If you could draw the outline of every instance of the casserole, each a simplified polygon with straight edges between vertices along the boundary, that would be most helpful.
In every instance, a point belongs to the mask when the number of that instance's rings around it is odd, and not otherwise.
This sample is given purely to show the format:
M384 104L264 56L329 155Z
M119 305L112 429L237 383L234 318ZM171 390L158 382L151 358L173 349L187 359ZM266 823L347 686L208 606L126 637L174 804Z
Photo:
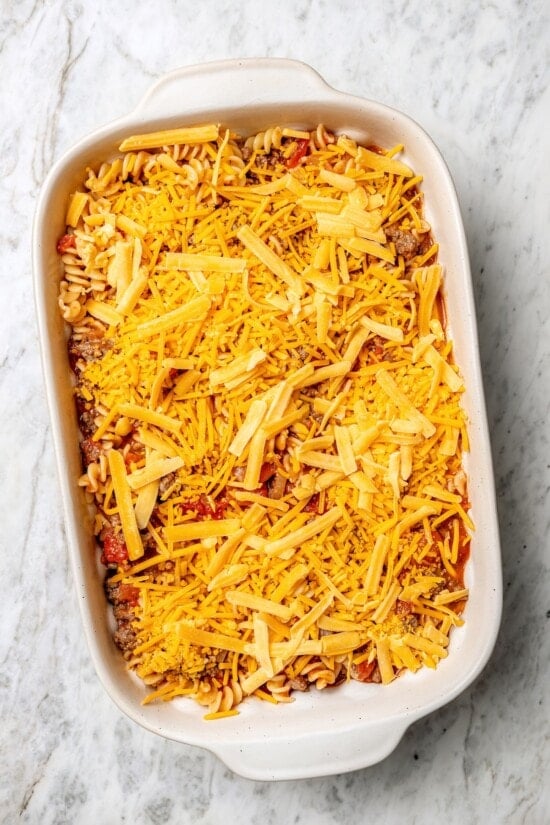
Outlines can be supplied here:
M177 71L160 80L130 115L94 133L68 152L54 167L44 185L37 209L34 238L35 290L44 368L65 511L70 552L89 647L98 673L109 694L125 713L148 729L170 738L210 749L238 773L257 779L297 778L352 770L377 762L391 752L410 723L455 697L477 676L491 653L500 621L501 583L499 544L490 455L479 362L472 291L464 234L452 182L440 155L426 134L412 120L386 107L334 91L309 67L287 60L256 60L219 63ZM466 387L464 406L468 415L471 452L465 459L475 532L464 581L470 592L464 625L453 632L449 656L437 668L406 675L383 687L352 682L333 691L314 691L298 696L292 704L276 706L254 701L243 703L240 714L211 725L205 723L198 708L184 700L141 706L146 689L128 671L113 643L88 511L76 482L81 470L64 326L56 305L60 268L55 241L63 233L67 198L79 182L86 167L115 154L122 139L127 135L208 122L222 122L244 136L278 123L305 128L321 122L337 132L381 146L405 144L403 160L425 177L426 217L440 246L440 260L446 271L444 291L449 337L453 340Z

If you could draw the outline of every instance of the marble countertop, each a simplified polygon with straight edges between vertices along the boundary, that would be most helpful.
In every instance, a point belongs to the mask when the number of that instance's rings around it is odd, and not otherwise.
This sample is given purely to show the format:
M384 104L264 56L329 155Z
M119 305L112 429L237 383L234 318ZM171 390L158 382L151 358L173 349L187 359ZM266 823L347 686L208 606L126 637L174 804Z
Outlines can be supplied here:
M544 0L444 3L281 0L277 3L158 0L157 4L117 0L25 0L3 3L0 30L1 121L0 140L0 294L3 322L0 328L0 450L1 516L0 821L7 823L219 823L385 823L548 823L550 816L550 522L550 413L549 131L549 20ZM37 192L53 161L85 133L129 111L155 79L170 69L209 60L251 56L295 57L311 64L336 88L390 104L414 117L431 135L446 158L458 190L470 250L498 498L504 573L504 620L493 656L480 678L451 704L411 726L392 756L370 769L319 779L274 783L253 782L234 775L210 753L157 738L124 718L102 690L87 653L70 572L36 335L31 280L30 232Z

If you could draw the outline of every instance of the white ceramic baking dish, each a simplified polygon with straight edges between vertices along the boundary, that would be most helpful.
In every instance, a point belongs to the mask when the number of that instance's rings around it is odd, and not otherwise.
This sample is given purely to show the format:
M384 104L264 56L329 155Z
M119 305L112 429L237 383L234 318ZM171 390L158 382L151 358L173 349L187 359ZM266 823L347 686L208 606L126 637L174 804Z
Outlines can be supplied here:
M90 651L98 674L110 697L132 720L165 737L209 749L240 775L263 780L307 777L344 772L374 764L391 753L410 724L456 697L476 678L488 660L497 635L501 611L501 564L491 459L479 359L474 305L466 242L454 187L443 159L426 133L412 119L386 106L334 90L310 67L290 60L259 59L220 62L173 71L154 85L134 111L83 139L57 162L45 181L38 204L34 228L34 270L36 303L44 368L73 573ZM66 349L66 332L56 305L61 269L55 241L63 233L67 197L81 181L85 167L115 154L122 138L130 134L207 122L220 122L245 135L278 123L310 128L321 122L340 133L383 146L405 143L404 160L423 175L427 217L440 244L440 260L445 268L445 295L449 329L467 389L464 400L470 423L471 452L467 459L472 516L476 525L465 579L470 591L464 626L453 631L449 656L434 671L426 669L404 676L385 687L354 682L337 688L297 695L294 703L275 706L251 698L241 705L239 715L214 722L203 721L204 710L188 699L141 706L146 689L127 669L111 637L110 614L102 589L103 568L98 564L86 505L76 481L81 472L76 421Z

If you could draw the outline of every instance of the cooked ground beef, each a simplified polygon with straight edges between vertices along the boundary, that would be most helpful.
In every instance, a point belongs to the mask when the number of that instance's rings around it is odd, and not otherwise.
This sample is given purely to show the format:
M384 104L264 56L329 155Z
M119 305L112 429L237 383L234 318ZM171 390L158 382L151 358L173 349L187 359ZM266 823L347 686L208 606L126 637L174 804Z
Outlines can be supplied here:
M289 684L291 689L303 692L308 690L309 684L306 678L301 675L297 676L289 679Z
M88 362L96 360L102 357L111 345L110 341L104 338L87 338L83 340L77 340L71 338L68 344L68 348L70 363L74 370L78 360L83 359Z
M95 419L98 413L93 406L77 396L77 411L79 427L81 433L84 439L90 438L96 430Z
M127 603L119 603L113 607L113 613L118 623L119 622L131 622L135 618L135 614L133 608Z
M108 601L115 606L123 602L120 598L121 591L120 590L121 586L120 582L113 583L109 575L105 580L104 587Z
M119 625L113 635L113 639L121 651L131 651L136 645L136 634L131 625L125 621L117 624Z
M106 578L104 585L108 601L113 605L113 613L117 626L113 636L116 645L123 651L131 651L135 647L137 637L131 623L135 617L133 605L128 600L129 593L127 585L123 585L119 582L114 583L108 578Z
M87 438L82 441L80 445L84 466L86 467L93 462L99 459L101 452L99 444L90 438Z
M275 168L279 164L284 162L284 157L281 151L276 149L272 149L268 155L258 154L255 159L255 163L258 168Z
M402 256L408 260L416 255L420 244L416 237L411 232L401 229L393 224L385 228L386 237L395 244L397 254Z

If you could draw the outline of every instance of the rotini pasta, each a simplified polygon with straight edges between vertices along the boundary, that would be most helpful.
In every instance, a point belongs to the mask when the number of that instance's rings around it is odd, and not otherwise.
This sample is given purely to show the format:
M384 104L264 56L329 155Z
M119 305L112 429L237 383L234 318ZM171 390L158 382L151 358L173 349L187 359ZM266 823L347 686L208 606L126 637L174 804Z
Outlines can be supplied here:
M69 360L74 370L84 472L77 482L95 508L94 529L108 573L105 586L116 620L115 640L131 669L150 687L145 702L192 697L212 719L232 714L247 695L283 704L309 688L326 689L350 680L386 684L404 672L434 666L446 656L451 628L459 624L467 595L462 576L469 549L467 483L461 460L468 444L466 421L460 402L463 386L445 331L437 248L424 214L420 178L398 158L400 150L361 145L318 124L311 132L277 125L244 139L214 125L129 138L126 152L86 171L83 187L68 204L67 233L57 242L62 268L58 307L71 329Z

